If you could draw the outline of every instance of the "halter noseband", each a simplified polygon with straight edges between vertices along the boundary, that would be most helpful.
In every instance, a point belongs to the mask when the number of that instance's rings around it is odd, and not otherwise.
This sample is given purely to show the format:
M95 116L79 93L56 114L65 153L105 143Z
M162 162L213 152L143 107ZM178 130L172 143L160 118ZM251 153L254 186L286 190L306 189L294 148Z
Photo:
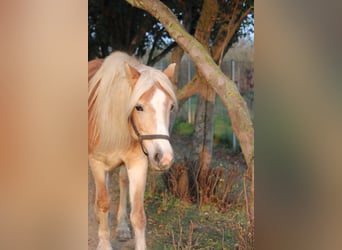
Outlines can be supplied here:
M145 149L143 145L143 140L163 139L170 140L170 137L167 135L160 134L142 135L139 132L134 122L132 115L130 117L130 121L132 125L132 127L139 140L143 153L147 156L148 156L148 152Z

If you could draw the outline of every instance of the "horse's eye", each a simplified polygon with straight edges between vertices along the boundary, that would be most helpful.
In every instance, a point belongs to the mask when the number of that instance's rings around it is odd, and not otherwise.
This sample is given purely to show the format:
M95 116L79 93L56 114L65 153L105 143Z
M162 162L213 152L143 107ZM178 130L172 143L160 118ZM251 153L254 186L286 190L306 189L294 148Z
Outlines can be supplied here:
M136 105L135 108L137 111L143 111L143 107L140 105Z
M170 108L170 111L174 111L174 105L172 104Z

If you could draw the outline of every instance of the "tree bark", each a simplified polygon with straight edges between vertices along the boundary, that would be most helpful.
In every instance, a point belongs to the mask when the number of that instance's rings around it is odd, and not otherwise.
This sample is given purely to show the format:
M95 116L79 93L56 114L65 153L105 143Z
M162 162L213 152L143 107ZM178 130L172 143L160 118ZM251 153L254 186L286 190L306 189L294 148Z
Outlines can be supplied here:
M179 24L178 20L168 7L159 1L153 0L125 0L133 6L144 10L150 13L162 23L165 28L183 50L187 52L197 67L199 75L205 79L220 97L227 109L230 116L234 133L236 134L238 139L248 167L251 174L252 181L251 198L252 202L254 199L254 129L250 117L247 106L240 94L234 82L225 76L204 47ZM254 212L251 210L251 219L254 220Z
M201 204L208 199L206 199L209 194L207 191L207 183L209 168L212 156L214 128L214 121L215 93L211 86L205 82L205 80L200 74L199 84L200 94L198 97L198 101L195 118L193 139L192 157L191 161L196 162L195 166L199 167L196 169L198 178L196 181L198 182L198 187L200 191L199 200L200 198L199 204ZM200 17L196 26L195 37L206 49L209 53L209 43L211 31L215 23L218 10L218 5L216 0L204 0Z
M177 88L178 90L179 82L179 71L182 58L184 54L184 53L183 49L178 46L172 51L171 56L171 63L176 63L175 72L173 76L173 77L172 81Z

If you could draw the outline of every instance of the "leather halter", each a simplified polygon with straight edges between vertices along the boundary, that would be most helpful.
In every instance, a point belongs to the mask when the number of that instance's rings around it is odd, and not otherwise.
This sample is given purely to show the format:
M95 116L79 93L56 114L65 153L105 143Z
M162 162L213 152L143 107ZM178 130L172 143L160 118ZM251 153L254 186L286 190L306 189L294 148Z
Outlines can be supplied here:
M145 155L148 156L148 152L146 150L143 145L143 140L163 139L170 140L170 137L167 135L160 134L142 135L139 132L134 122L132 115L130 115L130 121L132 125L132 127L139 140L140 145L141 145L142 150Z

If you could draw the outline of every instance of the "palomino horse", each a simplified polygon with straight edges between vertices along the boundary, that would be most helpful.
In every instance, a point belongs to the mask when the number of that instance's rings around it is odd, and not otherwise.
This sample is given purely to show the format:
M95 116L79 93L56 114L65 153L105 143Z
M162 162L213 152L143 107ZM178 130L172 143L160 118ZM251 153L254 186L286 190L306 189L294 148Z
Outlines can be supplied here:
M88 150L89 162L95 182L96 190L95 212L99 225L98 233L99 241L97 249L112 249L110 242L110 233L108 223L109 198L107 180L108 171L116 167L120 167L119 181L120 193L120 199L117 217L118 225L116 231L118 240L126 240L132 237L128 224L127 208L127 197L128 189L131 205L130 220L134 231L135 239L135 249L146 249L145 234L146 217L143 203L148 163L156 170L165 170L169 168L173 160L173 151L169 141L169 128L170 114L176 107L176 97L170 80L174 72L175 64L171 64L162 72L142 64L133 58L121 52L114 52L103 61L98 60L89 62L89 75L88 116Z

